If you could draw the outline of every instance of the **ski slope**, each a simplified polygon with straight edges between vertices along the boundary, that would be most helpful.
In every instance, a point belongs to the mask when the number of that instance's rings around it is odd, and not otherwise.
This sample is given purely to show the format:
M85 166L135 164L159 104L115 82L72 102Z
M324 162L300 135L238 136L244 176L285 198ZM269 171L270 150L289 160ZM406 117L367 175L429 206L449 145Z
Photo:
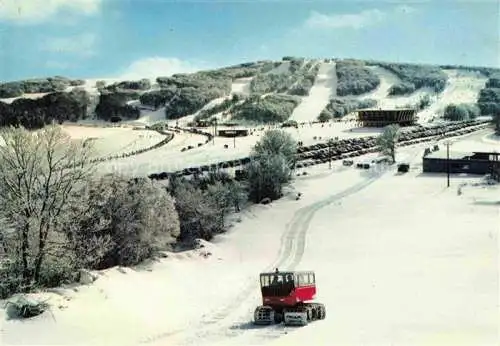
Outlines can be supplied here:
M442 116L447 105L451 104L472 103L476 103L479 95L480 90L484 88L487 80L487 78L478 72L453 70L445 70L449 78L448 83L444 91L440 94L437 97L430 107L418 113L419 122L423 123L437 117L442 117Z
M481 179L452 176L452 187L447 190L444 176L421 175L421 155L426 145L400 148L398 158L412 162L412 170L406 175L396 175L393 168L361 171L334 163L334 169L328 172L327 165L307 169L309 176L297 178L292 190L282 199L266 206L255 205L241 213L232 230L200 249L178 254L171 253L159 262L133 269L115 268L101 272L95 284L59 290L39 295L54 304L53 311L24 322L5 320L0 308L3 345L35 344L94 345L267 345L272 346L295 345L494 345L498 339L498 206L499 186L484 188L469 185L463 189L463 195L457 197L457 188L461 182L473 182ZM318 300L326 304L327 318L303 328L276 326L257 328L250 324L254 307L260 303L258 272L275 269L315 269L318 286ZM485 132L463 138L469 145L484 144ZM300 201L293 199L296 190L304 194Z
M250 94L250 84L253 77L245 77L247 78L243 78L235 79L232 84L231 94L241 94L247 96Z
M378 101L380 106L382 106L385 99L389 97L389 91L392 86L401 82L397 75L379 66L368 66L367 68L371 70L379 76L380 82L379 86L374 90L370 92L362 94L358 97L361 99L373 99Z
M423 96L436 94L429 88L422 88L409 95L390 96L389 91L392 86L401 82L400 78L397 75L386 69L378 66L369 67L379 76L381 82L378 88L371 92L361 95L360 98L365 99L373 99L378 101L378 107L384 109L393 109L405 107L412 107L418 103Z
M337 81L335 63L320 63L318 74L308 96L302 97L302 101L294 110L289 119L294 120L299 123L306 122L315 121L321 112L327 105L330 99L336 95Z

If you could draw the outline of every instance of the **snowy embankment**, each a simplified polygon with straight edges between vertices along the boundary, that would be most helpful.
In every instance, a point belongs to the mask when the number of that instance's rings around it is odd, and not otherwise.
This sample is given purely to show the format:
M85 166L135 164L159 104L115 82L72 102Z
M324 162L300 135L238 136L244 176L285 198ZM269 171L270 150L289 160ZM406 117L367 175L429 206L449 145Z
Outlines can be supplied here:
M294 110L289 119L299 122L298 123L315 121L321 112L326 107L331 97L336 96L337 81L335 63L320 63L318 74L308 96L302 97L302 101Z
M443 116L446 106L450 104L473 103L477 102L480 90L484 88L487 78L479 72L456 70L445 70L449 77L447 85L444 91L438 95L435 101L433 97L433 102L430 107L418 113L419 121L421 123L425 123L434 118Z
M54 304L53 315L46 313L29 321L5 321L2 315L3 344L50 344L197 345L288 345L292 344L337 345L395 344L400 345L493 345L498 339L497 311L498 295L498 207L487 202L498 201L499 186L488 189L468 186L459 197L456 189L462 181L470 182L479 179L452 176L452 187L447 190L444 175L421 175L421 156L426 144L399 149L400 160L410 160L413 169L406 175L396 175L394 169L362 171L335 162L333 171L327 171L328 164L306 170L311 174L297 179L293 186L304 195L298 202L288 195L268 206L256 205L242 213L240 222L230 231L202 249L181 254L173 254L151 266L149 270L113 269L101 272L95 284L44 295ZM276 268L315 270L318 288L318 300L326 304L327 318L303 328L276 326L257 328L251 326L252 311L260 302L258 273ZM211 255L205 256L202 250L210 251Z

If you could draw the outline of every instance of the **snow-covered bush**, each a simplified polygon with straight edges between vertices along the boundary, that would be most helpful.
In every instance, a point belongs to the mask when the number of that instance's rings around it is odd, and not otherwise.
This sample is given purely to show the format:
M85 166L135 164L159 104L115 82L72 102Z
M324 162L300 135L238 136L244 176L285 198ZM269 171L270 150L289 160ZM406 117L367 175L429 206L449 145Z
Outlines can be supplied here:
M255 146L252 152L252 158L246 169L250 200L257 203L261 202L265 197L274 200L281 197L283 186L290 182L292 178L292 170L295 160L295 156L297 149L297 144L290 134L281 130L268 130L261 139Z
M400 130L400 126L397 124L392 124L384 127L383 131L377 138L376 142L379 147L382 154L391 157L392 163L396 163L396 147L401 133Z
M110 174L94 180L81 193L79 204L74 206L72 212L75 217L64 228L81 267L93 269L102 269L117 265L133 265L153 256L159 251L168 249L175 242L179 232L179 220L174 205L174 200L160 183L144 178L136 179L131 181L118 175Z
M226 173L216 172L210 172L207 177L195 177L189 181L183 178L172 178L170 182L169 190L175 198L175 207L179 216L180 228L180 233L178 239L180 242L192 245L196 239L200 239L210 240L217 234L225 232L227 228L226 219L228 214L233 211L238 212L243 204L247 199L247 193L243 186L238 182L229 177Z
M460 121L471 120L477 118L480 114L480 110L478 106L474 104L450 104L445 108L444 115L444 119L454 121Z

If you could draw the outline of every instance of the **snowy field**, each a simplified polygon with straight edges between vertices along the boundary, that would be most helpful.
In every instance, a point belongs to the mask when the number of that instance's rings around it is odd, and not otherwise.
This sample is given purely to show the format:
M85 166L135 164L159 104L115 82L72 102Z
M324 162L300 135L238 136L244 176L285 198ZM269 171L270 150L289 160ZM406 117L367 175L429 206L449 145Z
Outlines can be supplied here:
M199 143L205 143L206 137L200 135L188 133L175 133L174 139L163 147L130 157L117 159L100 164L100 171L107 172L116 172L121 174L133 176L164 172L174 172L185 168L211 164L226 160L238 159L249 155L253 147L267 129L274 128L270 126L264 126L253 130L253 134L245 137L230 138L216 137L208 143L198 147ZM305 146L323 142L337 137L341 139L346 138L355 138L379 135L382 130L378 128L358 128L354 122L332 122L324 124L307 124L298 128L283 128L285 132L289 133L298 141L302 141ZM478 151L488 148L487 150L495 150L495 143L487 142L486 137L480 144L476 145ZM181 152L181 149L192 145L193 149ZM469 148L469 143L464 145ZM211 132L209 128L204 130ZM452 142L458 140L452 138Z
M213 141L198 147L198 143L205 143L206 137L201 135L186 133L175 133L174 139L163 147L130 157L117 159L100 164L100 171L115 172L132 176L163 172L171 172L194 166L206 165L219 162L223 160L231 160L248 156L256 142L260 139L264 131L256 130L253 134L245 137L231 138L216 137ZM327 124L312 124L297 128L283 128L284 131L290 133L293 137L307 146L316 143L324 142L330 138L348 138L372 136L380 134L381 129L356 128L354 123L329 123ZM180 150L188 146L192 146L195 148L182 152ZM273 127L262 127L268 129ZM211 129L204 129L210 132Z
M421 158L425 144L399 149L399 161L411 161L411 171L404 175L395 174L394 168L374 168L369 171L362 171L336 163L331 171L324 165L306 169L309 174L296 179L290 194L268 206L256 205L238 215L240 219L229 232L201 249L175 254L154 264L132 269L116 268L100 272L96 283L43 294L53 305L52 311L27 321L8 321L0 315L3 345L182 345L498 345L498 231L500 186L472 186L482 181L480 177L452 176L451 187L447 189L445 176L421 174ZM317 299L327 306L327 318L302 328L275 326L256 328L251 325L254 307L260 303L258 273L276 268L284 269L315 270L318 288ZM488 134L480 133L463 139L471 146L484 144ZM294 191L303 192L303 199L294 201ZM458 188L463 182L468 184L458 196Z
M162 141L165 137L157 132L148 130L140 129L135 130L130 127L98 127L71 125L64 125L63 130L72 138L76 140L90 140L93 146L93 156L100 157L104 157L122 154L150 147Z

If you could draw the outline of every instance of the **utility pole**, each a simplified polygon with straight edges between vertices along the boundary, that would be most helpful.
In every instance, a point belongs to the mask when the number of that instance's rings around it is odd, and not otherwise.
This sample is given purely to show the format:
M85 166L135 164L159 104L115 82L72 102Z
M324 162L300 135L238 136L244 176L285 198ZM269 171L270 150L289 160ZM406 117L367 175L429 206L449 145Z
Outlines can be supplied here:
M333 141L334 140L330 139L328 141L328 147L329 163L329 168L331 171L332 167L332 149Z
M446 142L447 152L447 186L449 189L450 185L450 165L449 150L450 142L448 141Z
M215 145L215 138L217 134L217 118L215 118L214 121L214 132L213 141L213 145Z

